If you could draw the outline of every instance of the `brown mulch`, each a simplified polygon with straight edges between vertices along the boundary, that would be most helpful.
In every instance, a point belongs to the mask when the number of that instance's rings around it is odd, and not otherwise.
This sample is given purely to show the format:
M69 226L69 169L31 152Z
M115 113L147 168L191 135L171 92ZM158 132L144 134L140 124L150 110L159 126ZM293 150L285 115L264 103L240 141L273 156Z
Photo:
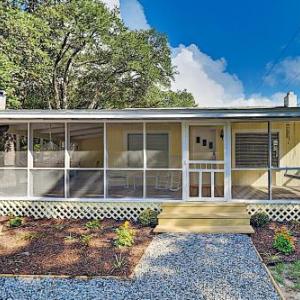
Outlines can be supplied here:
M272 222L264 227L260 228L255 228L255 233L251 235L252 240L256 248L262 257L266 264L272 264L280 262L293 262L300 259L300 222L287 222L283 223L277 222ZM282 226L286 226L296 240L295 243L295 252L289 255L285 255L280 253L272 247L275 233L275 229Z
M127 248L116 248L113 243L116 236L115 230L122 222L109 219L101 221L101 228L97 229L86 229L85 225L88 220L69 220L47 219L34 220L30 218L24 218L22 227L16 228L11 228L7 226L8 217L0 217L0 273L4 274L27 275L63 275L76 276L80 275L91 276L118 276L125 277L131 274L153 237L152 229L147 227L143 228L134 224L132 226L135 232L135 243L133 247ZM82 235L89 235L91 238L87 246L82 241ZM123 261L118 266L117 259Z

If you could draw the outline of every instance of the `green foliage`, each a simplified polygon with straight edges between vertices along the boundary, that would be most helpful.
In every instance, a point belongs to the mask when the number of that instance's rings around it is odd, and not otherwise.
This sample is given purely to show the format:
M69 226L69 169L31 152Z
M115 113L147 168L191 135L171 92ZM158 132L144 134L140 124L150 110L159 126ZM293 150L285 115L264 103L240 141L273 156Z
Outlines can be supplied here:
M88 221L85 225L86 228L89 229L99 229L101 227L101 223L100 220L90 220L92 221Z
M299 260L292 263L279 263L275 265L276 266L270 268L273 276L275 280L279 283L284 286L292 289L296 291L300 291L300 260Z
M252 215L250 220L250 224L255 227L263 227L269 223L270 221L269 216L265 213L263 212L259 212Z
M295 239L292 237L290 232L289 232L285 226L280 227L282 228L277 229L274 238L273 247L277 250L286 255L291 254L295 249Z
M11 217L8 222L9 227L13 228L20 227L22 224L22 218L17 216L15 217Z
M170 92L170 83L175 72L171 62L171 55L167 40L165 36L153 30L130 31L123 23L117 11L110 11L101 1L93 0L60 1L55 0L8 0L0 2L0 89L6 90L9 108L51 108L55 109L78 108L114 108L143 107L194 106L193 96L185 91Z
M125 257L120 254L121 255L115 255L114 258L113 264L111 272L117 271L121 271L123 269L127 266L127 262Z
M93 236L90 234L82 234L80 237L80 241L83 245L87 246L89 245L91 240Z
M123 224L116 229L116 233L117 237L115 241L115 246L120 248L123 247L129 247L133 246L134 242L134 231L131 227L131 225L129 221L125 221L124 224Z
M140 214L138 219L139 223L143 226L149 226L154 227L156 226L158 221L157 220L158 212L149 208L147 209L146 209Z
M284 284L284 278L285 264L283 263L279 263L275 265L274 268L271 269L272 274L274 278L278 283L283 284Z
M23 239L26 240L31 240L29 241L35 240L46 237L47 236L46 233L40 232L32 232L24 234Z

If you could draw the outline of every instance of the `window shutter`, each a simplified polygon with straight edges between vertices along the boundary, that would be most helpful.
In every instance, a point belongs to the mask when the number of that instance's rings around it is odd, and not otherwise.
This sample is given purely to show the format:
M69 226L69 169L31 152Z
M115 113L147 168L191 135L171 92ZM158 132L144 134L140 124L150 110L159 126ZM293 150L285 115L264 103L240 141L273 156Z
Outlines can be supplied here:
M237 168L268 168L268 133L254 133L236 133L235 138L235 159ZM278 167L278 160L279 138L279 133L272 133L272 164L274 167Z

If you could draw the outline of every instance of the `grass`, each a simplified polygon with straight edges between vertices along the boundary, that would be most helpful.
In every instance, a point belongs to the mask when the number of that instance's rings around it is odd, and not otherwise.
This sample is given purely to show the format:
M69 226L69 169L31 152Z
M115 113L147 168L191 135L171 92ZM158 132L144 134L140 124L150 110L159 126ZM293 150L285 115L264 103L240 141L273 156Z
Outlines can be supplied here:
M32 233L27 233L23 235L23 239L26 240L30 240L30 241L39 239L47 236L45 235L47 234L40 232L30 232Z
M295 291L300 291L300 260L299 260L292 263L279 263L274 266L275 267L271 267L271 271L274 278L277 282L286 288L290 288Z

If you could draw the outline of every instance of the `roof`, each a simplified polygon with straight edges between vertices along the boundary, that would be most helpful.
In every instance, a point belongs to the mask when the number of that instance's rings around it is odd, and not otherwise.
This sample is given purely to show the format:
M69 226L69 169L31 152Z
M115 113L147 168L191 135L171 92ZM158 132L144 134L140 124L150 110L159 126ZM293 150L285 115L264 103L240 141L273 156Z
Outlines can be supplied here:
M0 119L4 120L17 119L15 120L50 119L124 119L128 120L153 119L215 119L219 118L226 119L275 118L300 118L300 107L247 107L243 108L142 108L98 110L8 110L10 109L0 111Z

